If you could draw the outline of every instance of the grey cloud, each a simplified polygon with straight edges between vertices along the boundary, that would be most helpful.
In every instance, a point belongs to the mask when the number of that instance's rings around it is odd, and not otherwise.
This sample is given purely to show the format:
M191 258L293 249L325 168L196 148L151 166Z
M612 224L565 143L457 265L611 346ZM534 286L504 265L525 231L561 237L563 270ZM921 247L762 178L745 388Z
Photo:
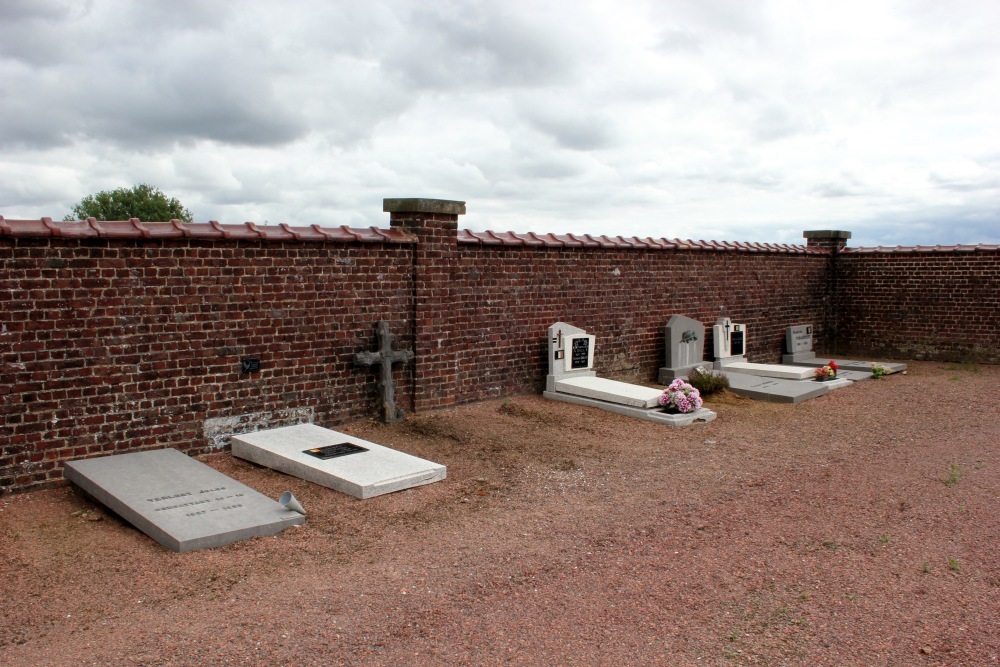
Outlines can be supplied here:
M934 206L925 209L888 212L842 227L853 232L852 246L891 245L943 245L984 243L989 244L1000 244L1000 206L992 203L985 205Z
M496 86L536 86L562 80L572 72L573 66L568 54L561 51L550 30L516 16L512 7L498 3L437 3L414 5L406 21L406 30L383 63L423 88L460 90L464 87Z
M967 177L960 177L945 175L932 171L927 178L936 186L944 189L959 192L974 192L982 190L995 190L1000 192L1000 174L995 174L991 176L982 176L977 178Z
M689 28L683 27L670 26L661 30L659 41L657 47L662 51L669 53L697 53L702 50L703 38Z
M551 99L542 104L520 105L521 114L532 127L554 138L558 145L569 149L582 151L606 148L613 144L613 121L604 115L586 110L587 105L582 100L578 103L570 103L566 100Z

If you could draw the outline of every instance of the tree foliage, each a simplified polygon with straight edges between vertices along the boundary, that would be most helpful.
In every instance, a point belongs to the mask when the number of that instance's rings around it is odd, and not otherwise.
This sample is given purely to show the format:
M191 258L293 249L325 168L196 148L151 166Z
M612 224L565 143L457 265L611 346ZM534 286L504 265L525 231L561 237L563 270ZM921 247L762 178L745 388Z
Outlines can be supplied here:
M143 222L162 221L177 219L187 222L193 221L192 214L175 198L169 198L157 188L146 184L139 184L129 188L120 188L109 191L103 191L85 197L72 208L73 214L66 216L65 220L82 219L90 217L103 221L136 218Z

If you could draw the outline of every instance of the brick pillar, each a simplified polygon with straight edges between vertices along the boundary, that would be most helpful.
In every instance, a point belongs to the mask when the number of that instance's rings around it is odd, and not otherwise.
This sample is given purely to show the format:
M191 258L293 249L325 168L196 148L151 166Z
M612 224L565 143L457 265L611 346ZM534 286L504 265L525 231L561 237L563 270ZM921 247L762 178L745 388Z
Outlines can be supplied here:
M846 247L847 240L851 238L851 232L847 231L829 230L818 230L816 231L804 231L803 234L807 240L807 247L818 247L828 250L833 254L837 254Z
M835 230L818 230L814 231L804 231L803 235L807 240L807 246L821 248L830 251L829 260L827 264L826 292L823 296L824 300L824 337L825 341L824 350L832 355L839 352L839 338L838 333L840 317L841 302L838 277L839 268L837 260L839 254L847 246L847 240L851 238L851 232Z
M413 297L414 349L412 405L414 412L454 404L457 398L457 368L459 351L452 337L460 330L458 296L451 280L458 263L458 216L466 213L465 202L433 199L383 199L383 211L390 213L390 227L403 229L418 237L413 259L414 291Z

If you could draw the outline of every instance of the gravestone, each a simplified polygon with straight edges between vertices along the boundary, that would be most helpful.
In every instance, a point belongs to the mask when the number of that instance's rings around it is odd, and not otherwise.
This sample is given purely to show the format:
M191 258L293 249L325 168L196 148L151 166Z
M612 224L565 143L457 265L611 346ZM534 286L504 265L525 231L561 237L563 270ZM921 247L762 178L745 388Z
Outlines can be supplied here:
M783 355L782 363L794 363L800 360L811 360L815 358L813 350L813 329L812 325L798 325L787 327L785 342L787 354Z
M160 449L66 462L64 473L65 478L163 546L177 552L216 547L255 536L272 536L290 526L303 524L305 517L206 465L174 449Z
M413 353L408 350L393 350L393 335L390 331L388 322L379 321L376 326L379 348L377 352L360 352L355 355L355 361L357 365L369 366L378 365L380 369L380 376L379 387L382 393L383 411L383 421L390 424L402 421L405 415L404 410L396 407L394 394L395 390L392 374L392 363L409 363L413 358Z
M597 377L593 369L595 350L595 337L578 328L563 322L557 322L548 328L548 359L549 373L546 379L546 390L542 395L550 399L598 408L616 413L675 426L682 426L714 420L716 415L713 411L703 408L692 413L680 414L668 414L659 408L658 399L664 390Z
M703 362L704 349L705 326L700 322L682 315L675 314L669 319L665 329L665 350L666 362L665 366L660 368L658 378L659 383L666 385L678 378L685 378L697 367Z
M233 455L311 482L363 499L446 479L445 466L352 436L311 424L296 425L231 436Z
M813 328L811 324L787 326L785 344L787 352L782 356L782 363L815 368L826 365L831 357L823 356L817 356L813 349ZM890 373L905 371L907 367L906 363L896 362L876 362L860 360L833 358L840 368L839 375L843 376L845 371L855 371L865 374L864 379L870 378L872 366L877 363L887 368Z
M811 366L752 363L746 361L748 339L746 326L732 323L728 318L719 318L713 328L716 360L714 364L715 370L722 371L730 381L730 389L735 393L759 400L796 403L823 395L833 389L849 386L853 383L845 377L822 383L815 381L815 368Z
M718 318L713 327L713 337L714 357L718 360L743 357L746 355L746 348L748 341L746 325L731 322L730 318Z

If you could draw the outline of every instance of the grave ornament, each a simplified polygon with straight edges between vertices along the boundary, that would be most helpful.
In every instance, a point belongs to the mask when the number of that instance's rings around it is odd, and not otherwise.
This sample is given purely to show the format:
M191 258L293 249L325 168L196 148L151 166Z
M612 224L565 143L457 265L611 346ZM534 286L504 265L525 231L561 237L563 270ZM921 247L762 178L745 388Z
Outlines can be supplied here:
M392 345L394 336L390 331L388 322L381 320L375 325L379 342L379 348L377 352L360 352L355 355L355 364L363 366L379 365L381 373L379 384L382 393L383 409L383 422L390 424L397 423L403 420L405 414L404 410L396 406L394 395L394 384L392 376L392 364L397 362L405 364L413 360L414 356L413 352L409 350L394 350Z

